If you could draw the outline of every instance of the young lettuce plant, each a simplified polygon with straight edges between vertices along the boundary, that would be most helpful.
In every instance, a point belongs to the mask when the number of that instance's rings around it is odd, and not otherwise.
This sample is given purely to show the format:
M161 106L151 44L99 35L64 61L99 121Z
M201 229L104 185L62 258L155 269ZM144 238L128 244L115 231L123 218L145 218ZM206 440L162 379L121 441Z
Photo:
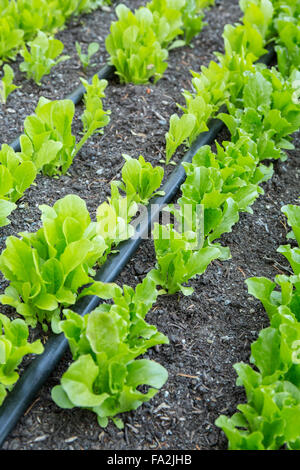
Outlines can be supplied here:
M252 354L250 359L258 370L253 370L252 366L242 363L237 363L234 367L238 375L237 385L244 386L247 396L247 403L238 405L238 411L230 418L223 415L216 420L215 424L223 430L229 441L229 450L274 450L281 449L285 444L289 450L300 449L299 429L300 409L300 397L299 384L296 379L296 373L299 377L299 363L295 364L293 344L300 341L300 325L290 313L288 308L278 314L275 320L271 322L271 327L262 330L257 341L251 347Z
M49 74L52 68L59 63L69 59L69 56L60 56L64 48L64 46L62 42L52 37L49 37L44 33L40 31L35 39L28 43L30 47L30 53L25 45L21 54L24 60L20 65L20 70L26 73L28 79L32 78L37 85L41 85L41 80L43 76Z
M19 377L17 370L19 365L22 361L24 356L28 354L41 354L43 351L43 347L40 340L30 343L28 341L29 333L28 328L24 321L20 319L11 320L6 316L0 313L0 406L1 406L7 394L7 391L11 390Z
M36 168L32 161L23 161L20 153L15 153L13 149L6 144L3 144L0 153L0 198L13 202L15 202L22 197L26 189L30 187L36 177Z
M153 13L154 19L154 30L162 46L169 50L186 44L190 44L191 39L201 31L204 25L203 21L204 12L203 10L208 6L214 4L214 0L153 0L145 6ZM179 36L179 39L175 39Z
M192 37L203 28L203 7L212 4L214 0L205 1L193 0L153 0L144 7L140 7L133 13L124 5L120 5L115 9L119 20L111 25L111 33L106 40L106 48L110 55L110 61L116 68L121 82L140 84L147 83L152 77L156 81L160 79L167 67L168 50L190 43Z
M34 115L28 116L25 121L24 126L24 133L20 138L20 142L23 160L31 161L35 164L37 171L41 171L45 174L51 176L65 174L72 163L73 159L90 136L96 132L101 132L101 128L109 123L109 111L102 110L102 103L100 98L104 95L103 91L106 85L105 81L100 81L94 77L91 85L87 85L87 93L85 98L86 108L81 118L84 125L84 134L80 141L76 144L75 136L72 135L72 123L75 111L74 103L70 100L61 100L51 101L43 97L40 98Z
M166 158L165 162L167 165L175 152L175 151L181 144L185 142L187 138L191 135L196 123L196 117L192 114L183 114L180 119L177 114L173 114L170 119L170 126L169 131L165 134L166 142ZM206 124L203 130L207 130Z
M127 155L123 154L123 156L126 162L122 169L122 182L118 182L119 188L125 192L128 199L137 203L146 204L148 203L151 197L165 194L162 192L157 190L160 186L163 178L164 172L163 168L159 166L153 167L150 162L145 162L143 156L139 156L139 159L134 159Z
M58 174L65 173L71 164L76 143L71 128L75 110L74 103L70 100L63 100L51 101L41 96L34 114L25 118L24 127L25 134L20 137L20 141L22 156L24 160L32 161L35 164L37 171L43 171L44 174L51 176Z
M187 0L153 0L145 6L153 13L153 29L161 45L168 50L184 45L186 43L181 39L175 39L183 34L182 25L183 27L182 10Z
M229 115L220 113L218 117L223 120L231 132L233 141L235 141L242 135L247 135L257 142L258 152L261 160L273 158L285 160L287 158L284 149L294 149L290 135L300 127L300 104L293 102L294 89L292 85L289 81L285 81L279 73L274 69L270 70L262 68L254 73L248 73L247 78L242 94L242 98L243 108L228 104Z
M142 7L136 10L134 15L125 5L121 4L116 7L116 13L118 17L118 21L112 23L111 28L111 32L106 39L106 48L110 56L110 63L116 67L116 72L119 76L122 83L126 83L131 82L137 84L143 84L148 83L151 77L156 82L160 79L167 67L166 60L168 56L168 51L162 47L153 29L154 22L153 15L149 9Z
M8 97L15 89L22 88L19 86L15 86L17 85L13 84L14 74L13 70L10 66L6 64L3 68L4 74L1 80L0 81L0 99L1 103L5 105Z
M94 75L91 83L90 83L82 78L79 78L86 89L86 93L84 95L84 102L85 108L83 113L80 118L83 124L84 135L80 141L76 146L75 154L77 154L86 141L95 133L103 133L103 127L107 126L110 121L110 110L104 110L103 107L102 100L105 96L104 92L108 84L107 80L100 80L98 76Z
M24 162L19 154L14 152L12 148L6 144L3 144L0 153L0 227L5 226L11 222L7 218L16 207L15 202L21 197L22 197L25 191L33 182L36 176L36 168L32 162Z
M11 59L13 60L15 57L18 49L22 46L24 33L21 29L14 27L14 20L12 16L7 16L5 17L0 17L0 58L4 60Z
M108 253L122 241L128 239L134 235L134 227L130 223L138 210L138 204L142 204L147 205L151 197L163 194L156 190L160 187L163 176L163 169L160 167L153 167L140 156L138 160L124 154L126 162L123 167L122 172L122 181L115 181L111 183L111 195L108 200L100 205L97 210L97 233L103 237L107 246L106 254L100 259L101 264L106 258ZM125 192L124 198L120 193L120 189Z
M286 77L290 76L293 70L299 70L300 62L300 30L299 11L298 14L298 21L291 17L289 22L286 17L287 16L279 17L276 23L276 28L278 36L277 42L277 46L275 48L277 56L278 64L278 68L282 75Z
M131 238L134 234L134 227L130 223L131 219L135 216L138 210L138 205L128 197L122 197L119 192L117 182L111 182L111 197L100 205L97 210L97 221L96 228L97 234L101 236L104 240L107 248L103 256L98 263L103 264L109 253L114 252L113 250L117 247L120 242Z
M14 19L15 26L21 29L24 33L24 42L34 39L39 31L56 34L57 30L62 28L66 20L65 16L63 14L60 1L55 0L50 2L46 0L19 0L16 2L8 2L8 6L5 16L12 16Z
M162 334L158 332L155 326L146 323L145 317L155 301L158 294L155 283L146 277L142 283L137 286L135 290L125 285L122 290L114 296L114 304L103 304L83 318L70 310L64 311L66 319L59 323L69 342L74 361L62 377L61 384L53 388L52 397L58 406L69 409L76 407L88 409L96 413L99 425L105 428L110 417L117 427L121 429L125 426L117 414L137 409L142 403L150 400L167 381L167 371L159 364L150 360L136 358L152 347L159 344L168 344L168 339ZM143 393L136 388L143 384L150 386L147 392Z
M105 298L111 298L111 292L115 292L116 286L112 284L95 283L91 277L94 273L93 266L106 250L106 244L102 237L96 233L96 224L92 223L84 201L75 195L68 195L55 203L53 207L41 205L43 227L34 233L22 232L22 240L12 235L6 239L6 248L0 256L0 269L5 277L10 283L4 294L0 296L0 303L13 306L20 315L24 317L27 324L34 326L39 322L46 328L46 322L51 321L53 330L57 332L57 324L60 318L60 305L67 306L74 304L77 298L78 289L84 286L93 284L99 296ZM85 289L80 295L85 295Z
M185 5L182 12L183 25L184 37L184 43L189 45L194 36L195 36L201 32L205 24L203 21L204 14L203 7L203 1L195 0L190 0L185 2ZM205 6L209 6L207 4L213 4L215 0L209 2L205 2L206 4Z
M193 250L192 245L195 240L195 233L180 233L175 230L172 225L163 226L155 223L153 234L157 262L156 268L149 272L150 278L154 280L156 284L162 287L165 293L172 294L180 291L185 295L191 295L194 289L182 285L197 275L203 274L212 260L216 259L220 256L220 252L218 248L213 246Z
M78 55L84 71L90 66L91 59L93 55L97 53L100 47L98 43L94 42L93 42L88 45L87 54L83 53L80 45L77 41L75 44Z
M4 200L0 198L0 227L2 227L8 225L10 222L11 221L7 218L12 212L16 207L16 204L13 203L6 200Z

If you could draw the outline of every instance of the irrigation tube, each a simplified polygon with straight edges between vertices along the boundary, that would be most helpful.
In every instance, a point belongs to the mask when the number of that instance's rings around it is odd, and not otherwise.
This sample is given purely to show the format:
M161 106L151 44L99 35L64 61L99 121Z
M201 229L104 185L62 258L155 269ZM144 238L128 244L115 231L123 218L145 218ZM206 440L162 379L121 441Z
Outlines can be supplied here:
M136 251L146 236L150 228L165 204L171 202L185 179L185 172L181 162L191 162L193 157L200 147L212 144L224 125L220 120L215 119L210 122L209 131L200 134L197 139L174 170L171 175L161 189L165 192L164 196L153 198L147 209L147 213L142 219L133 238L121 243L118 247L118 253L111 255L103 266L96 273L95 280L105 282L113 282ZM68 348L68 342L63 333L56 335L51 335L45 346L43 354L36 357L26 369L0 408L0 446L1 448L6 438L15 426L20 418L30 405L38 392ZM71 308L79 314L84 315L95 309L100 304L100 298L95 296L87 296L82 298Z
M118 247L118 253L110 256L105 263L96 273L95 280L108 283L114 281L141 244L143 239L146 238L150 228L165 204L171 202L185 179L185 171L182 165L183 162L191 162L197 151L204 145L211 145L224 126L223 122L217 119L212 119L209 124L209 131L201 133L192 146L179 163L161 189L166 195L153 198L147 208L147 212L136 229L135 237L121 243ZM63 333L56 335L51 335L46 344L43 354L36 357L26 369L0 408L0 448L9 434L30 405L41 388L68 348L68 342ZM94 310L100 304L100 298L96 296L86 296L78 301L71 308L82 316ZM80 85L70 96L77 104L84 94L84 87ZM100 78L107 78L113 71L113 67L106 66L98 74ZM268 65L274 57L274 50L271 50L259 60Z
M82 98L86 91L84 86L81 83L74 91L65 98L70 100L74 103L75 107L82 99ZM106 65L97 72L96 73L100 79L110 79L115 69L115 67L111 65ZM13 149L16 152L21 152L19 136L13 142L9 144ZM91 83L93 77L90 77L88 80L89 83Z

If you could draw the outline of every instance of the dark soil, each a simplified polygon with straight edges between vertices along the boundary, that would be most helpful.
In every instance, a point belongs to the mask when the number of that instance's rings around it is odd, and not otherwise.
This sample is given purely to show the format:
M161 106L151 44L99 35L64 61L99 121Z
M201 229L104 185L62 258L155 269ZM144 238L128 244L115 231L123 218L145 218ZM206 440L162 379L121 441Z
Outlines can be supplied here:
M279 272L285 272L285 260L275 251L285 240L287 229L280 209L283 204L298 202L300 171L296 159L300 148L300 132L294 140L296 150L289 152L289 159L284 163L276 163L274 178L264 185L265 195L261 196L253 206L254 214L242 214L232 233L223 237L222 241L230 247L233 259L222 263L217 260L211 264L206 273L190 282L194 289L194 294L186 298L181 295L161 296L147 318L169 337L170 345L161 346L149 351L148 356L165 366L169 373L168 382L150 403L144 405L136 411L123 415L125 430L119 431L111 422L105 430L99 428L94 414L84 410L61 410L53 403L50 393L71 361L71 355L67 354L42 388L35 401L4 444L5 449L223 449L228 446L224 435L213 423L220 414L232 415L235 411L237 404L246 400L243 391L235 385L236 376L232 365L238 361L249 361L250 345L257 337L259 331L268 324L267 316L257 301L249 296L244 282L246 278L256 275L272 277ZM207 15L207 25L199 37L193 40L193 48L186 47L171 52L166 75L154 86L122 86L115 80L108 86L105 107L112 110L111 122L103 136L95 136L88 142L74 161L67 175L55 180L41 175L18 204L18 208L11 216L12 224L1 229L0 248L4 247L6 237L25 230L36 231L40 225L39 204L52 204L58 199L70 193L78 194L85 200L93 218L97 207L110 193L109 181L119 176L123 162L122 153L137 157L140 153L149 161L157 164L164 154L164 138L170 116L177 110L176 102L183 103L182 90L191 88L190 69L197 71L214 58L213 51L223 51L222 31L225 24L237 21L241 14L236 0L216 1L216 5ZM97 71L107 59L103 43L111 22L115 18L113 10L104 12L100 10L72 21L58 36L65 44L65 52L73 58L53 69L51 75L45 77L42 86L38 87L17 71L18 59L14 66L18 83L23 87L11 95L6 108L0 111L1 142L9 143L21 132L24 118L35 110L39 95L54 99L64 98L79 82L79 75L83 76L75 50L75 40L85 44L98 40L102 47L96 57ZM150 240L144 243L117 281L135 286L155 264L153 245ZM134 8L144 3L136 0L123 2ZM79 139L80 121L76 121L74 129ZM1 312L13 314L11 309L2 306ZM1 277L1 293L7 284ZM82 113L82 107L78 106L76 117ZM224 132L220 140L229 138ZM33 336L41 335L38 329ZM88 74L94 73L90 67Z

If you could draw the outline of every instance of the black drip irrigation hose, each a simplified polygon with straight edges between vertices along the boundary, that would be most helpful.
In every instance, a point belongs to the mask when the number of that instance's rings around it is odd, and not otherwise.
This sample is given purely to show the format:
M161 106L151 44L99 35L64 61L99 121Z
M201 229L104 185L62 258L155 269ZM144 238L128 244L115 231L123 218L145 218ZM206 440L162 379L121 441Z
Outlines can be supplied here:
M224 126L223 122L217 119L212 119L209 124L209 130L200 134L189 150L181 160L161 189L166 195L153 198L147 208L147 213L142 219L133 238L123 242L118 247L118 253L110 256L102 267L98 270L94 279L106 283L113 282L121 272L148 234L158 215L166 204L170 203L178 191L186 176L182 163L191 162L194 156L203 145L211 145ZM34 358L15 385L13 389L8 395L0 409L0 448L4 442L19 420L31 404L38 392L59 362L68 348L68 342L63 333L56 335L51 335L46 344L43 354ZM98 296L87 296L82 298L69 308L83 316L95 309L101 301ZM259 62L267 64L271 63L274 55L274 50L270 50ZM83 97L84 87L79 87L71 96L78 101ZM101 72L112 74L113 68L105 68Z
M201 133L190 149L185 155L161 189L165 192L164 196L153 198L147 208L147 212L136 229L136 233L134 237L118 245L118 253L111 255L103 266L96 272L95 280L108 283L114 281L141 244L143 239L147 237L149 230L163 207L173 199L185 179L185 171L181 163L186 162L191 162L193 157L201 146L212 144L224 125L221 121L216 119L211 121L209 131ZM0 408L0 446L1 448L6 438L15 426L20 418L31 404L40 389L60 360L68 347L68 342L63 333L56 335L51 335L47 342L43 353L35 358L24 372ZM100 304L100 298L96 296L87 296L82 298L71 308L82 316L95 309Z
M74 104L76 106L82 99L86 91L85 87L81 84L75 89L75 90L68 95L65 99L71 100ZM105 65L104 67L99 70L99 71L95 73L98 75L99 79L107 79L107 80L111 78L115 70L115 67L111 65ZM18 136L13 142L9 144L13 149L16 153L21 151L20 144L20 139ZM91 83L92 79L92 77L88 79L88 82Z

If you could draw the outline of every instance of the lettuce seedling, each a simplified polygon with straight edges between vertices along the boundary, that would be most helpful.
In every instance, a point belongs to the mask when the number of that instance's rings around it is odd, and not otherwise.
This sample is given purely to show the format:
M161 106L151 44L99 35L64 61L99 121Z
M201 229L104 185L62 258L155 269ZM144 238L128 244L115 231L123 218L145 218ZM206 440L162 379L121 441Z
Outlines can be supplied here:
M22 46L24 33L21 29L14 27L14 21L13 16L6 15L8 16L0 17L0 58L5 59L3 60L10 59L14 59L16 55L17 50Z
M190 44L193 37L200 33L203 28L205 24L203 21L204 14L203 10L203 6L198 4L204 3L198 0L190 0L185 2L185 6L182 10L182 15L184 36L184 40L185 44ZM205 3L213 4L215 0Z
M183 28L182 10L186 4L186 0L153 0L146 5L153 15L153 29L162 47L170 50L172 48L181 46L185 44L184 40L180 39L176 40L177 36L183 35Z
M57 331L57 324L60 312L60 305L67 306L74 304L76 300L78 289L94 282L91 276L95 274L93 267L106 250L106 244L102 237L96 233L95 223L91 225L91 220L84 201L75 195L68 195L55 203L53 207L41 205L43 227L35 233L21 232L22 240L12 235L6 239L6 248L0 256L0 268L3 274L10 283L4 294L0 296L1 303L13 306L25 319L27 324L35 326L38 321L46 328L45 323L51 321L53 330ZM103 291L103 298L111 298L110 294L102 283L96 283L98 287L98 296ZM115 288L112 284L111 291L115 293Z
M0 227L9 224L10 222L7 218L16 207L14 203L21 197L22 197L25 191L33 182L36 176L36 170L35 165L31 162L22 160L21 154L17 153L9 146L7 144L3 144L0 153Z
M277 44L278 44L275 48L277 56L278 64L278 68L282 75L286 77L290 76L293 70L299 70L300 62L300 24L299 20L295 25L292 20L288 22L284 16L282 20L280 17L276 23L276 27L279 37L277 40Z
M175 231L172 225L163 226L155 223L153 234L157 263L156 268L149 272L150 278L154 280L156 284L161 286L167 294L173 294L180 291L185 295L189 295L193 292L193 288L182 285L198 274L203 274L212 260L217 259L220 255L220 251L217 247L211 246L194 250L190 247L195 238L195 233L179 233Z
M244 363L238 363L234 367L238 374L237 384L245 387L247 398L247 403L237 407L239 411L230 418L221 415L216 421L216 425L222 428L229 440L229 449L235 450L256 449L274 450L279 449L286 445L288 449L300 449L299 430L300 406L299 377L300 371L299 351L300 337L299 309L297 319L288 305L291 298L291 292L288 286L288 276L277 276L277 280L281 277L282 295L274 291L272 295L272 315L268 298L272 290L271 281L264 278L254 278L247 281L249 292L261 299L269 314L271 326L262 330L257 341L252 344L250 361L254 364L256 370Z
M24 321L20 319L11 320L6 316L0 313L0 406L1 406L7 394L7 391L11 390L19 377L17 370L19 365L22 361L24 356L28 354L41 354L44 349L39 339L30 344L28 341L29 333L28 328Z
M75 109L73 102L70 100L63 100L51 101L41 96L34 115L29 116L25 119L24 128L25 134L20 137L20 142L23 159L34 163L38 171L42 170L44 174L51 176L66 172L73 160L73 154L75 147L75 136L73 136L71 127Z
M231 232L233 226L239 219L239 211L252 212L251 206L259 194L263 192L257 183L268 179L272 174L272 169L264 166L259 166L255 143L248 138L244 138L234 145L225 142L223 147L217 145L218 153L214 155L209 146L202 147L194 157L192 163L184 163L184 167L187 174L186 182L181 186L182 196L178 201L181 211L173 211L176 218L180 220L181 214L186 206L191 206L195 212L197 206L202 205L203 209L204 229L204 246L208 246L224 233ZM222 255L222 259L227 259L230 255L228 248L222 246L218 243L213 245L218 247ZM197 232L197 226L193 225L192 230Z
M229 450L275 450L282 449L285 444L289 450L300 450L299 430L300 408L300 395L298 386L287 380L283 381L279 380L269 384L263 380L262 376L244 363L239 363L234 366L239 376L238 381L238 385L244 385L247 393L248 402L237 406L239 411L230 418L223 415L216 420L215 424L223 430L229 441ZM265 335L261 334L261 338L269 336L265 348L261 353L265 355L267 350L270 357L276 343L279 349L277 342L272 344L274 337L272 329L268 333L263 329Z
M7 218L12 212L16 207L16 204L6 200L4 200L0 198L0 227L2 227L8 225L10 222L11 221Z
M132 82L138 84L147 83L151 77L155 82L160 79L168 64L164 63L168 56L168 50L190 43L191 39L203 28L203 8L214 3L214 0L203 1L195 0L152 0L145 7L141 7L133 13L124 5L120 5L115 9L119 20L111 25L111 33L106 40L106 48L110 55L110 61L116 68L122 82Z
M29 188L35 179L37 173L35 165L30 161L23 161L20 153L16 153L11 147L6 144L3 144L0 153L0 198L15 202L22 197L26 189Z
M194 128L196 124L197 118L192 114L183 114L180 119L176 114L173 114L170 119L170 126L169 131L165 134L166 142L166 164L168 164L176 149L191 135ZM208 129L206 127L204 130Z
M24 32L24 41L26 42L35 38L39 30L45 32L52 33L56 33L58 29L62 28L66 20L66 19L62 12L62 2L59 0L55 0L50 3L46 0L19 0L16 2L10 2L6 14L14 16L15 25Z
M35 164L37 171L41 171L50 176L65 174L72 163L73 159L87 140L96 132L102 132L101 128L108 124L110 111L104 111L102 107L102 103L101 99L104 95L104 90L107 84L106 80L100 81L96 75L90 85L86 81L82 81L87 88L87 92L84 99L86 106L85 110L81 118L84 125L84 134L80 141L76 144L75 136L72 135L72 123L75 111L74 103L70 100L61 100L51 101L43 97L40 98L34 115L28 116L25 121L24 126L25 133L20 138L20 142L23 160L31 161Z
M291 238L296 239L297 243L300 248L300 206L292 205L286 205L281 208L281 211L286 215L288 222L288 223L292 229L292 230L293 231L288 234L288 238Z
M107 126L110 121L110 110L104 110L102 100L105 96L104 90L106 89L108 82L105 80L100 80L98 75L94 75L91 83L90 83L82 78L79 78L86 89L86 93L84 95L84 102L85 108L83 113L80 118L83 124L84 135L78 144L76 146L75 153L76 155L86 141L95 133L103 133L103 127Z
M1 16L0 21L0 58L9 59L14 59L17 53L27 41L34 40L39 31L46 33L56 34L58 30L62 28L71 15L76 15L90 12L95 9L106 4L111 4L110 0L50 0L19 0L15 1L1 0L0 3Z
M147 205L152 196L165 194L156 190L160 187L164 172L161 167L154 167L141 156L137 160L127 155L123 155L126 161L122 170L122 181L115 181L111 183L111 195L108 200L100 205L97 210L97 233L103 237L108 248L107 251L109 253L113 246L117 246L121 241L126 240L134 235L134 227L129 223L136 214L138 210L138 204L142 204ZM124 191L126 195L124 197L120 194L120 190Z
M160 79L167 67L166 60L168 56L168 51L162 47L153 29L154 22L153 15L149 9L142 7L136 10L134 15L125 5L121 4L116 7L116 13L118 17L118 21L111 24L111 32L106 39L106 48L110 56L110 63L116 67L116 72L119 76L122 83L132 82L136 84L143 84L148 83L151 77L156 82Z
M134 227L128 223L136 215L138 208L137 204L129 199L130 198L120 196L118 189L116 184L112 184L111 189L112 195L108 202L104 202L97 208L97 221L96 228L97 234L101 236L105 240L106 250L103 256L98 262L102 265L107 256L120 242L131 238L134 234Z
M7 64L3 66L4 74L0 82L0 100L2 104L6 104L7 99L10 94L16 89L21 88L20 86L15 86L17 85L13 84L14 74L13 69Z
M70 58L66 55L59 57L64 49L64 46L62 42L52 37L47 37L46 33L40 31L35 39L27 44L30 46L30 51L24 46L23 50L20 52L24 60L20 65L20 70L26 73L28 79L32 78L37 85L41 85L41 80L43 76L49 74L52 68L59 63Z
M159 166L153 167L150 162L145 162L143 156L139 156L139 159L132 158L128 155L123 154L124 159L126 161L122 169L122 182L118 182L119 188L125 192L128 200L136 202L137 204L141 203L146 205L153 196L165 194L162 192L157 190L160 186L163 178L164 172L163 168Z
M142 403L150 400L167 381L167 371L160 365L153 361L136 358L147 351L151 347L158 344L168 344L168 339L153 326L146 323L145 316L157 298L158 293L155 283L147 277L136 287L135 291L130 287L124 286L123 291L114 296L114 304L103 304L83 318L77 314L69 310L64 311L66 319L60 323L61 327L69 342L74 361L62 377L61 384L53 388L52 397L58 406L65 408L81 407L96 412L99 426L106 427L109 417L120 429L124 426L122 420L116 416L121 413L137 409ZM143 384L151 386L146 393L136 390L138 386Z
M98 43L94 42L93 42L88 45L87 54L83 54L80 44L76 41L75 46L76 46L76 50L77 52L84 71L90 66L90 62L93 55L97 53L100 47Z
M110 121L109 115L110 111L109 110L105 111L103 109L102 98L105 98L105 90L108 84L107 80L100 80L98 75L94 75L92 79L91 83L81 78L80 79L86 90L84 97L85 110L81 117L82 122L84 127L84 132L90 134L97 132L104 132L100 129L106 126Z

